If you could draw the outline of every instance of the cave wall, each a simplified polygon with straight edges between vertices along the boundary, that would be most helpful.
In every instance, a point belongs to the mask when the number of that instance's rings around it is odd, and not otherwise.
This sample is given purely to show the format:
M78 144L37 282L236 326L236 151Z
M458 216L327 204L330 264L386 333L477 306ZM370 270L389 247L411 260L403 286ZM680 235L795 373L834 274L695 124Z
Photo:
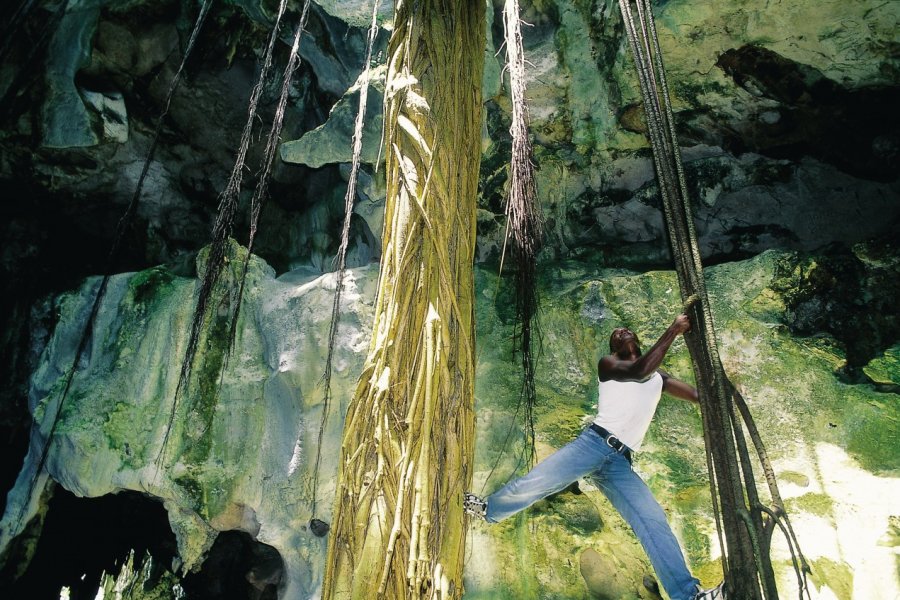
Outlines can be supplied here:
M79 496L94 497L125 491L145 493L163 504L177 547L176 573L201 568L221 532L241 531L273 549L284 563L279 598L313 598L320 584L327 539L309 525L313 517L329 522L343 413L367 347L377 276L374 265L349 271L335 365L334 404L319 448L323 372L334 276L303 268L280 275L254 257L234 355L225 365L215 324L202 343L194 379L173 409L178 363L169 357L185 344L197 281L160 268L114 276L89 349L73 382L38 489L28 495L40 447L88 311L96 278L58 299L60 324L43 348L41 366L32 379L29 402L40 426L0 527L0 547L7 548L18 527L44 510L40 492L48 477ZM827 264L828 256L769 250L757 257L709 268L708 282L725 368L750 402L776 470L789 513L811 567L815 598L893 597L900 589L900 578L895 577L897 521L895 499L900 491L897 345L864 365L871 378L852 382L840 375L848 360L842 344L831 334L803 336L794 333L796 293L818 277L807 263L812 258ZM653 571L627 527L598 491L582 482L502 525L472 524L465 597L484 598L653 598ZM538 457L542 458L571 439L594 415L596 389L593 368L613 327L628 324L644 341L656 338L680 303L672 271L625 272L565 262L543 271L542 348L538 362ZM695 573L710 586L721 577L698 411L688 403L664 399L635 465L669 514ZM498 286L495 272L476 269L478 333L475 489L490 493L520 469L524 441L517 416L519 371L508 345L514 324L506 286ZM777 536L773 556L781 590L787 597L796 585L786 546ZM853 248L873 280L881 276L883 247L864 244ZM687 350L679 340L663 366L676 376L691 380ZM320 448L323 463L313 512L313 457ZM168 444L162 451L168 413L177 415ZM239 266L243 248L231 245L231 263Z
M724 8L671 0L657 5L657 17L704 257L713 262L747 257L771 247L810 250L830 242L856 243L888 232L897 219L900 122L896 116L898 64L894 35L900 16L894 4L768 2L753 0ZM29 199L6 207L11 257L38 254L63 230L95 244L75 253L88 274L104 267L104 252L133 190L172 76L180 61L197 7L191 2L164 1L82 0L63 12L39 2L12 27L0 74L2 117L0 184L6 192ZM529 103L540 194L548 226L547 259L582 257L609 265L664 266L668 260L635 80L615 1L545 1L523 3L525 47L529 58ZM181 260L188 267L208 233L220 190L230 170L275 5L246 0L214 4L166 120L133 231L118 270ZM280 272L304 263L325 271L337 245L334 223L339 223L363 58L367 5L357 2L315 2L288 106L279 163L257 250ZM509 145L509 104L502 76L500 1L486 22L485 115L479 262L497 261ZM378 257L382 187L377 169L383 71L378 68L390 30L390 6L382 6L363 155L364 169L350 258L358 265ZM276 70L261 99L262 122L270 120L282 76ZM253 184L262 141L256 136L249 152L247 186ZM275 59L283 62L288 51L286 30ZM235 232L242 239L246 217L242 212ZM298 7L289 4L286 20L296 19ZM40 255L32 265L53 262Z
M151 136L199 6L195 1L80 0L66 3L31 2L0 7L4 37L0 52L0 211L0 328L0 432L7 441L0 486L11 490L28 451L47 431L30 431L72 359L73 341L97 273L118 273L104 317L110 339L96 340L76 379L85 390L85 410L71 414L71 445L53 459L53 480L89 497L132 488L166 500L184 566L198 566L217 532L237 527L278 548L287 563L285 589L315 590L322 540L302 529L311 514L304 465L286 478L273 500L237 475L273 469L316 418L322 320L328 315L328 275L337 243L370 6L362 2L315 1L290 97L282 144L256 246L257 293L299 294L287 303L258 324L247 322L246 356L225 371L252 375L244 385L233 382L221 413L206 391L183 414L186 431L196 425L208 455L193 457L186 471L158 473L148 460L159 434L180 352L200 249L207 243L220 192L230 170L275 3L237 0L214 4L161 133L139 208L114 261L107 256L151 143ZM900 262L893 240L900 210L900 139L897 34L900 5L867 0L854 3L750 0L721 6L669 0L655 5L702 252L708 264L737 262L733 294L757 297L746 271L767 251L784 252L753 277L767 279L772 312L739 316L751 323L759 317L785 337L765 352L799 347L823 360L800 368L820 374L811 387L824 393L819 411L835 416L826 429L793 424L816 432L802 453L809 460L791 471L820 502L822 532L866 504L810 467L830 457L878 490L894 490L896 455L878 455L892 467L881 469L839 432L888 428L896 396L900 320L894 303ZM539 196L548 230L542 262L545 312L561 305L588 314L569 294L591 278L608 289L623 268L636 273L666 268L669 260L637 90L616 4L610 0L536 0L522 4ZM488 598L504 589L581 598L611 582L587 583L581 573L622 571L626 587L647 567L633 547L619 565L607 565L601 541L634 546L612 517L591 490L549 502L545 552L523 554L523 522L499 533L475 532L476 539L530 574L470 569L468 592ZM494 1L486 25L483 149L476 262L484 279L496 268L502 243L510 107L502 75L502 2ZM380 249L383 173L378 170L384 49L390 29L391 4L383 2L349 260L362 273L374 272ZM896 581L872 592L840 543L834 542L820 562L838 598L896 593ZM611 313L598 307L604 318L579 324L595 336L545 361L544 370L586 377ZM563 399L575 394L585 415L593 392L584 380L576 387L541 391L559 399L541 432L545 451L564 442L549 422L569 419L566 432L577 428L580 418ZM499 357L479 372L479 385L500 399L516 388L514 372ZM264 434L287 446L278 450L230 449L229 436ZM712 570L702 532L679 530L698 567ZM281 82L276 74L263 91L260 126L270 121ZM666 494L667 469L687 458L650 457L649 473L660 473L657 493ZM874 550L879 567L891 570L881 548L896 548L896 514ZM245 187L254 185L262 135L253 136ZM368 294L362 291L350 311L363 337ZM755 338L731 323L722 336L738 347ZM9 497L41 515L46 506L20 489ZM351 386L358 353L348 353L338 386ZM671 307L628 316L649 328ZM854 399L858 417L830 413L844 396ZM694 514L678 494L695 499L695 488L674 493L673 512ZM736 372L771 375L774 366L738 362ZM277 398L283 430L271 424L265 398ZM235 224L235 238L245 244L248 217L243 206ZM221 349L212 352L201 378L222 368ZM484 323L484 348L506 344ZM209 458L219 454L241 458L233 471ZM660 293L650 285L633 302L653 304ZM182 431L172 455L198 442ZM571 569L556 583L548 573L563 562ZM482 305L480 322L507 318ZM283 33L275 61L286 61L288 34ZM545 331L574 326L546 316ZM498 440L485 440L478 451L493 456ZM685 466L694 482L702 482L702 467ZM261 514L277 526L255 530ZM300 5L290 3L287 20L296 20ZM290 377L276 377L282 357ZM147 425L140 433L129 430L133 420ZM495 565L486 551L477 565ZM577 547L579 560L559 553ZM565 535L549 526L563 520ZM310 324L296 329L301 312Z

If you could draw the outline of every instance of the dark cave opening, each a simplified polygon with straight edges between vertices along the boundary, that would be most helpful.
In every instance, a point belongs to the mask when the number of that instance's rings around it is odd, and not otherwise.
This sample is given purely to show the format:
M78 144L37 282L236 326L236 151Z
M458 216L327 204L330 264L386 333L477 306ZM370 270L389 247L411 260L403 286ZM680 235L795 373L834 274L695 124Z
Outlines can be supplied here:
M176 539L169 526L166 512L160 502L138 492L123 492L95 498L80 498L58 485L53 493L34 553L23 572L16 578L16 573L27 559L22 553L11 553L0 571L0 596L8 598L28 598L34 600L59 600L62 586L70 589L69 600L94 600L103 573L118 573L133 548L137 560L149 553L156 565L170 565L176 554Z
M218 535L199 572L188 574L183 581L183 587L188 600L276 600L278 596L277 590L282 580L284 571L284 563L276 549L271 546L255 541L248 533L234 530L222 532Z
M147 556L153 559L149 577L143 581L145 590L153 589L177 558L176 538L169 525L166 511L158 500L137 492L127 491L95 498L79 498L57 484L42 525L36 520L29 525L29 530L14 541L0 568L0 597L36 600L59 600L63 586L69 589L69 600L92 600L96 598L103 574L118 575L133 550L135 571L139 570ZM244 531L225 531L218 535L199 570L180 577L184 600L277 600L285 564L274 547L256 541ZM27 548L33 543L27 537L36 529L40 529L32 554Z

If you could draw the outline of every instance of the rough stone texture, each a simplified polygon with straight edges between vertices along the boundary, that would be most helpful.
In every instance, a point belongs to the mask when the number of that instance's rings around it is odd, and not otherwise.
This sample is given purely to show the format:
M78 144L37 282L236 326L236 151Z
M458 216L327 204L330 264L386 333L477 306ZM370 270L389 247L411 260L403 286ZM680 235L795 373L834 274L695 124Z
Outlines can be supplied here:
M787 325L790 321L782 265L826 261L826 257L767 252L754 259L709 268L708 283L726 369L748 399L769 450L803 548L813 563L814 597L890 597L900 589L900 580L883 576L892 570L892 543L881 545L896 510L887 496L898 493L900 458L895 447L897 407L894 394L881 392L878 385L845 383L839 375L846 356L841 343L826 333L794 338ZM670 272L635 274L587 270L578 263L563 263L543 272L542 353L538 367L539 459L570 440L593 414L596 390L594 367L613 327L624 324L634 329L647 346L659 335L680 304L675 276ZM626 574L628 593L642 593L641 576L652 571L624 524L597 491L583 484L584 498L598 506L604 525L601 531L584 534L565 518L573 501L566 495L534 507L528 518L489 527L476 524L469 578L474 597L584 597L584 581L572 555L592 547L602 554L613 548L620 564L615 577ZM717 584L722 575L716 562L718 544L711 512L698 413L691 405L669 399L662 402L635 466L659 498L687 552L693 570L707 586ZM518 374L504 341L511 330L508 292L501 286L495 307L486 303L479 306L478 457L485 470L476 471L475 488L490 494L516 470L518 442L505 440L517 400ZM795 589L784 544L776 538L774 555L781 591L789 597ZM671 373L690 381L691 370L682 341L677 343L664 366ZM494 277L481 271L477 285L490 300L498 290ZM510 448L491 472L505 442ZM872 558L873 571L866 571L864 555ZM853 576L828 582L839 571Z
M98 143L98 138L93 131L88 111L75 86L75 74L86 65L90 55L90 45L99 15L101 2L97 1L78 2L73 9L62 16L57 30L50 40L48 61L46 67L46 94L42 110L42 145L51 148L63 148L92 146Z
M888 385L893 387L895 392L900 383L900 343L884 351L883 355L874 359L863 369L866 375L870 378L877 384Z
M359 108L359 99L361 86L366 84L361 73L360 78L333 107L326 122L318 128L303 135L300 139L283 143L280 148L281 159L288 163L303 164L315 168L330 163L350 163L352 159L352 140L354 135L355 123ZM367 117L362 134L361 162L373 165L380 159L383 122L383 98L386 70L380 67L370 73L370 88L366 110Z
M900 17L900 9L877 2L804 5L759 0L726 7L688 2L665 2L655 10L682 142L694 190L695 213L705 231L701 240L704 256L718 259L747 256L771 246L808 249L829 240L860 241L897 219L900 125L888 107L896 103L897 59L889 50L891 32ZM626 52L616 3L536 3L524 17L536 27L525 29L527 56L536 64L530 69L529 96L539 175L539 191L548 221L549 252L557 256L589 256L612 264L622 260L615 252L625 247L631 260L665 264L658 252L662 229L654 207L657 190L634 184L652 179L652 169L644 151L643 123L634 114L639 97L630 56ZM854 238L854 228L819 228L810 213L827 214L859 212L867 234ZM501 131L492 130L492 139L502 142ZM866 177L885 182L871 187ZM727 54L738 47L749 51Z
M220 393L214 393L222 369L221 332L228 301L211 320L188 393L180 399L172 439L161 469L154 464L169 412L196 283L160 268L113 277L89 350L79 368L47 463L51 477L78 495L97 496L124 489L142 491L164 501L185 568L198 567L218 531L240 530L277 549L285 563L284 599L314 597L326 542L307 530L310 513L310 472L321 407L321 378L333 278L299 270L276 279L271 269L255 257L235 351L225 370ZM886 537L896 516L892 500L900 491L900 457L896 445L898 412L894 396L866 383L844 383L835 374L845 359L840 343L828 334L795 338L790 332L781 269L786 262L802 265L804 257L768 251L755 259L709 268L709 288L727 370L748 399L775 463L787 505L822 599L849 589L854 597L890 597L900 591L900 581L890 576L897 544ZM653 598L642 582L651 569L633 535L599 492L583 482L581 495L566 491L497 526L474 523L466 580L467 598L584 597L610 585L630 597ZM672 272L629 274L560 263L543 277L543 349L538 367L539 459L572 439L593 414L595 398L594 364L613 326L628 324L648 344L659 334L680 303ZM686 403L664 399L635 465L668 512L695 572L708 585L720 578L698 412ZM489 493L520 469L521 429L515 418L520 375L508 349L512 316L503 287L489 271L478 270L477 428L475 489ZM336 355L335 403L324 442L318 516L328 522L341 418L364 355L377 269L351 270ZM31 406L44 434L72 353L96 280L59 299L60 320L32 382ZM4 548L34 465L34 444L2 525ZM676 376L691 379L684 343L677 342L664 366ZM794 589L784 543L776 541L774 558L782 590ZM832 572L855 574L840 585L829 578ZM232 264L238 264L242 249L232 247Z
M328 13L355 27L365 27L371 22L373 6L373 2L357 0L320 0L315 3ZM391 3L383 0L379 0L378 19L380 23L391 21L393 16L393 7Z
M898 6L873 0L851 3L749 2L723 7L671 0L655 8L701 229L703 255L716 261L748 257L771 246L806 250L833 241L857 242L886 232L898 217L900 141L898 67L892 35L900 18ZM579 257L613 266L662 266L667 260L659 218L631 58L626 51L617 4L611 0L588 3L556 0L523 4L531 115L541 200L547 220L546 258ZM193 18L190 7L111 0L83 0L67 13L50 40L42 68L15 73L4 63L0 90L15 83L43 100L36 107L19 100L4 136L8 159L0 167L0 180L28 177L39 191L58 197L91 193L102 208L118 216L133 189L137 165L147 150L146 133L157 116ZM198 250L233 156L260 50L273 20L272 6L243 0L214 7L181 91L175 96L171 117L146 188L148 207L141 207L144 266L179 259L184 250ZM357 81L361 71L370 6L362 2L315 2L301 50L304 60L289 106L276 180L285 185L279 219L301 220L299 208L322 202L314 192L329 184L328 198L341 195L346 182L329 177L327 166L348 160ZM502 25L497 2L487 21L485 157L478 260L495 261L500 257L510 104L501 78ZM303 240L321 235L325 252L333 255L338 242L321 221L308 221L288 236L277 228L261 230L260 251L281 271L303 263L321 268L321 252L309 253ZM380 89L372 89L363 160L378 160ZM128 133L113 131L107 103L85 102L99 94L118 98L129 108ZM390 28L390 4L383 1L374 63L380 62ZM263 122L267 122L279 83L276 76L263 98ZM34 155L30 123L37 123L45 152ZM255 143L250 152L250 184L259 149ZM287 44L293 12L281 36ZM305 189L298 182L319 182Z
M339 97L352 87L363 69L366 52L366 38L372 14L360 25L351 20L334 18L313 3L311 11L311 24L307 27L309 34L301 43L301 57L310 64L317 78L317 86L330 94ZM380 28L373 47L373 57L377 57L386 48L389 32Z
M729 9L671 1L656 10L700 229L702 255L718 260L749 256L770 247L810 250L831 241L857 242L882 233L899 217L900 122L890 107L898 102L896 59L890 51L890 24L900 19L900 10L874 1L853 5L831 3L827 8L756 2ZM540 3L524 7L526 53L529 58L529 107L536 146L539 193L548 222L547 255L592 257L608 263L663 264L669 259L659 249L663 236L657 198L630 56L626 55L617 7L609 1L585 6L574 2ZM500 110L499 118L487 117L485 145L487 163L498 157L498 169L483 179L483 209L499 215L508 153L508 104L494 69L486 69L485 88L489 111ZM345 95L322 128L284 146L283 159L314 165L341 157L329 148L348 148L348 126L356 109L347 114ZM484 219L478 260L497 260L503 219ZM848 41L864 34L867 43L853 48ZM501 41L499 28L489 23L495 45ZM842 25L833 26L833 13L847 19ZM828 16L827 22L812 18L811 11ZM311 145L314 141L325 152L317 156ZM614 251L627 246L628 259Z
M580 570L591 597L600 600L636 600L640 597L633 585L635 581L623 576L624 569L616 557L615 552L607 548L607 553L601 554L592 548L587 548L581 555L579 559Z
M68 396L46 468L67 489L80 496L94 497L125 489L145 492L162 500L177 540L182 568L197 568L219 531L241 530L278 549L287 567L283 598L311 597L319 584L326 540L313 536L307 527L311 514L311 473L321 412L321 377L334 277L295 272L276 280L269 266L254 258L248 282L249 292L241 316L236 351L229 361L220 390L216 391L222 364L224 314L213 315L194 368L195 379L179 401L173 433L160 467L156 463L177 381L179 361L168 359L183 352L195 283L160 269L113 277L95 331L94 341ZM362 365L376 271L370 268L348 276L344 293L347 300L338 337L333 388L336 399L325 438L329 445L322 454L322 475L319 493L320 515L330 511L341 419L354 375ZM60 300L59 309L64 317L33 380L30 404L45 436L51 425L43 416L54 413L61 378L71 364L80 326L97 284L95 280ZM23 497L34 469L40 438L36 437L1 529L4 549L22 501L37 502ZM230 257L233 270L240 266L240 251L233 247Z
M101 587L104 598L111 597L117 600L169 600L177 593L183 593L178 579L170 572L165 572L158 580L153 571L154 566L152 559L148 556L144 557L140 565L135 565L135 558L132 552L116 577L108 574L103 577Z
M757 408L798 528L823 597L894 597L898 530L896 444L898 258L889 240L900 216L898 3L764 0L717 4L670 0L655 5L703 255L714 262L751 257L770 248L793 249L711 269L711 287L728 367ZM302 529L309 517L302 459L293 476L284 476L297 439L315 427L321 342L330 305L328 272L339 241L355 93L372 4L329 0L314 4L285 120L283 156L300 149L297 163L278 161L256 248L281 278L254 261L258 281L244 317L246 352L235 357L221 398L182 415L175 444L212 445L158 476L143 461L159 438L189 313L194 255L207 242L219 194L230 170L275 3L241 0L215 4L170 112L116 271L143 271L115 277L94 345L75 384L85 410L71 413L52 463L54 477L78 493L98 495L117 489L148 490L165 500L185 564L198 563L217 530L239 527L278 546L289 566L291 589L314 590L317 564L325 543ZM78 0L55 25L53 8L36 3L0 65L0 190L7 201L0 227L2 434L27 438L24 390L31 370L31 407L38 415L70 358L91 285L45 309L46 299L101 271L120 217L133 193L152 130L184 47L198 3L132 0ZM540 423L542 457L572 438L594 402L593 363L613 320L625 320L650 341L678 303L671 273L629 274L612 268L654 269L669 264L633 71L615 1L538 0L522 4L538 187L548 232L543 258L544 344L540 394L547 404ZM564 495L535 507L533 520L475 530L466 592L470 598L585 597L589 590L579 560L614 545L629 590L642 595L641 577L649 571L639 548L596 491ZM666 402L638 465L669 510L694 566L707 584L718 578L697 421L688 407ZM508 358L512 296L487 270L479 270L479 485L494 486L516 469L516 453L505 451L520 375ZM503 83L501 2L495 1L486 23L485 110L476 262L492 265L501 254L509 140L509 103ZM385 184L376 163L380 87L371 89L364 167L351 232L350 265L367 265L378 258ZM278 74L266 85L244 186L253 187L260 145L281 82ZM390 2L382 1L376 62L390 30ZM351 275L362 290L374 286L374 265ZM346 354L341 385L349 385L359 354ZM364 323L369 296L361 295L350 324ZM53 337L43 360L27 339ZM690 372L682 352L667 367L684 377ZM277 51L275 72L285 62L288 26ZM242 476L278 472L266 487ZM246 236L246 214L240 212L234 233ZM790 590L783 548L778 569ZM214 343L207 367L218 365Z

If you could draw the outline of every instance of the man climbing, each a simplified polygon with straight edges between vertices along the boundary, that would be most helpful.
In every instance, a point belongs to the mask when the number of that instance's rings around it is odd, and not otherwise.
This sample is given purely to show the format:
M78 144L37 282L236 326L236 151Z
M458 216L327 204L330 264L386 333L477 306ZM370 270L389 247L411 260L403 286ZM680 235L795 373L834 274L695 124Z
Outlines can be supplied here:
M632 452L638 450L649 426L663 391L677 398L698 403L697 391L693 386L678 380L658 368L675 339L690 329L690 320L681 313L646 354L642 354L636 335L626 327L614 329L610 338L610 353L598 362L599 395L597 418L577 438L540 463L526 475L508 483L485 500L468 492L464 498L464 507L467 513L491 523L496 523L517 513L543 498L563 489L581 477L586 477L603 492L632 528L646 552L665 590L672 600L725 600L723 583L709 590L700 590L698 580L690 574L681 549L668 523L664 512L645 484L632 468Z

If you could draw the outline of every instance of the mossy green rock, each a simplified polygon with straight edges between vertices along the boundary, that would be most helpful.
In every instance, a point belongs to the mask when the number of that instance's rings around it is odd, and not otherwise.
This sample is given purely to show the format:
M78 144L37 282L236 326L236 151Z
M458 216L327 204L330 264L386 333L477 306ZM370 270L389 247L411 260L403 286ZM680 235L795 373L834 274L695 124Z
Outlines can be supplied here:
M197 566L219 530L239 529L276 548L286 563L285 598L313 597L319 584L326 542L307 530L312 513L312 468L324 395L320 386L335 277L298 270L279 277L253 256L233 354L224 362L224 322L232 309L229 292L247 251L231 244L228 265L216 293L189 387L172 406L197 283L160 268L112 277L86 353L62 411L46 467L51 477L79 495L96 496L125 489L143 491L164 501L185 567ZM900 590L895 568L897 499L900 492L899 408L895 395L870 384L844 382L835 374L845 359L839 343L825 335L796 338L785 324L785 289L775 290L776 266L797 256L770 251L753 259L708 268L707 282L724 366L749 402L773 462L800 545L813 567L815 585L839 597L894 597ZM465 580L466 598L592 598L610 588L619 597L653 598L643 581L653 571L632 532L599 491L582 481L580 494L563 492L498 525L472 524ZM595 413L596 365L613 327L625 324L637 332L645 346L661 334L681 304L674 273L662 271L639 274L558 263L542 269L541 351L538 355L536 427L538 461L574 438ZM664 507L695 574L708 586L722 578L699 416L692 404L664 398L634 465ZM516 416L521 374L508 346L514 326L510 290L489 271L477 269L476 457L473 489L490 493L524 470L522 425ZM342 418L366 350L378 269L371 267L349 271L336 352L333 407L323 441L316 516L328 522ZM60 319L32 381L31 404L44 437L98 282L91 279L79 290L58 299ZM794 594L795 580L786 547L777 535L772 556L783 595ZM677 341L663 366L676 376L691 381L691 369L683 341ZM31 454L9 502L12 512L35 501L25 496L36 458ZM168 416L176 415L166 451L159 454Z
M818 579L816 585L840 595L849 584L855 597L890 596L900 589L890 553L879 547L896 509L888 498L900 493L900 450L893 441L900 438L897 396L868 384L849 384L838 376L846 358L840 342L825 334L797 338L788 329L784 288L776 273L778 264L808 260L792 253L768 252L750 260L708 268L707 281L724 367L750 404L775 467L791 518L807 558L848 565L856 575L851 583ZM596 397L596 361L606 350L608 336L615 326L628 325L648 347L663 331L682 305L673 272L591 271L576 263L546 265L541 281L541 350L538 360L538 459L571 440L594 414ZM476 532L467 590L484 590L478 597L524 598L529 597L588 598L595 588L582 563L571 561L573 552L613 552L619 562L615 576L626 580L623 593L643 593L642 576L653 571L627 526L598 491L583 483L584 497L597 506L603 527L593 532L569 526L564 515L572 498L569 493L538 503L518 518ZM664 507L694 572L706 586L721 580L718 543L712 511L699 412L689 403L664 398L634 465ZM512 333L509 291L489 273L479 272L478 434L475 487L489 493L523 470L517 463L522 441L509 417L517 406L520 376L515 363L510 362L508 340ZM784 542L776 535L773 553L780 588L785 596L795 593L796 580ZM679 339L669 353L663 367L677 377L692 381L692 371L684 343ZM890 576L868 568L862 556L874 556ZM852 554L837 550L848 544L855 546ZM506 436L512 426L512 442Z
M868 377L876 384L882 384L896 387L900 385L900 344L891 347L886 350L883 355L872 360L863 370Z
M631 580L622 577L622 569L615 559L615 555L602 555L590 547L581 554L579 561L580 569L592 598L600 600L636 600L638 596Z
M584 535L588 536L601 530L603 522L597 507L583 494L566 494L561 497L555 499L550 510L558 517L562 526Z
M258 258L251 256L234 351L226 360L227 333L238 276L247 256L247 251L231 241L227 249L226 266L213 293L190 378L176 398L176 390L199 282L159 268L111 277L92 335L61 412L45 467L54 479L79 496L94 497L123 490L141 491L162 501L178 543L179 565L185 570L198 567L219 531L240 530L278 549L285 563L284 597L306 597L320 585L326 540L309 532L309 520L330 512L342 416L365 350L377 269L362 269L347 275L344 292L347 302L338 331L332 385L335 400L324 432L320 483L314 499L311 483L324 397L321 381L335 276L297 270L277 280L272 270ZM36 498L27 497L42 437L46 436L99 281L91 279L78 291L63 296L58 303L61 320L32 379L31 404L41 428L14 490L10 495L0 548L5 547L22 505L27 518L36 507ZM198 258L198 271L205 269L206 251ZM37 493L43 488L43 478L38 479Z

